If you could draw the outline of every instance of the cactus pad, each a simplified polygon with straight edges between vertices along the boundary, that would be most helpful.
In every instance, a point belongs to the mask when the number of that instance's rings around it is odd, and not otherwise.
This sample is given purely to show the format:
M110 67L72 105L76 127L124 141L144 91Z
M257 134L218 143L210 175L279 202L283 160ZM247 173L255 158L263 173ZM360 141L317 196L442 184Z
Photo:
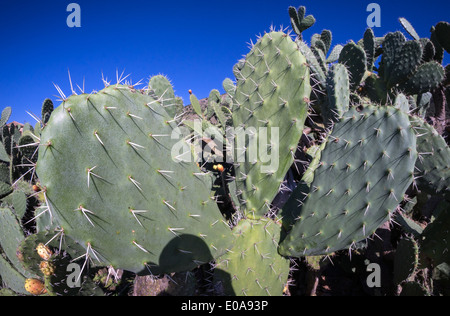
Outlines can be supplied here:
M141 91L127 86L115 85L108 87L96 94L72 96L54 111L47 125L42 132L37 171L53 216L60 224L65 233L83 246L93 261L136 272L150 270L154 273L184 271L224 254L231 233L228 226L222 222L222 218L216 204L210 197L209 175L202 173L195 164L184 163L171 155L171 151L177 140L170 139L173 129L170 117L159 101Z
M216 267L215 273L219 280L223 283L226 295L251 296L281 296L289 275L289 260L278 255L277 251L280 234L280 226L274 222L268 219L262 219L260 220L242 220L234 229L234 233L236 237L234 246L232 251L221 257Z
M287 171L292 164L307 114L309 99L311 90L309 72L305 57L300 53L297 44L293 42L289 36L281 32L272 32L264 35L254 46L251 51L246 57L245 62L235 68L237 83L236 92L234 98L233 124L236 135L235 147L236 151L235 158L237 186L246 215L260 217L269 211L269 206L278 191ZM267 143L261 142L260 128L267 128ZM266 156L279 152L271 161L263 162L261 152ZM254 147L255 138L260 143ZM239 142L239 136L242 141L244 135L246 140Z
M296 199L301 214L290 233L280 246L280 253L284 255L296 256L323 255L354 246L358 242L373 234L378 227L388 220L403 198L404 193L413 180L414 166L417 158L416 147L416 137L407 115L394 108L381 108L368 106L360 112L351 108L335 126L322 153L320 165L315 172L311 190L306 199L298 190L292 194L291 199ZM294 204L288 201L286 205Z

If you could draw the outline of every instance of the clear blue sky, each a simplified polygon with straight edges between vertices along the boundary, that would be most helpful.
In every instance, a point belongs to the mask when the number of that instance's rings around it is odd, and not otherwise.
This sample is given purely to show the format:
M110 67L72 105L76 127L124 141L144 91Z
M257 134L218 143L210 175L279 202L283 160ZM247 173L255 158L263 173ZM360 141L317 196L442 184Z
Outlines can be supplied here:
M304 34L306 40L323 29L330 29L333 33L333 44L345 44L349 39L360 40L367 26L366 19L369 14L366 10L368 3L377 2L381 7L381 28L374 28L375 36L381 36L390 31L403 30L397 19L404 16L413 24L420 36L429 37L429 28L442 20L450 20L450 1L364 0L339 1L285 0L255 0L163 1L139 0L118 1L78 0L0 0L0 109L10 105L13 109L12 121L35 123L26 111L40 115L41 102L46 98L52 98L58 107L54 83L58 84L67 95L71 95L67 71L70 70L73 83L82 86L84 77L86 92L104 87L101 80L102 71L114 84L117 70L130 74L133 82L161 73L166 75L171 79L177 93L188 103L188 90L192 89L198 97L206 97L211 89L222 89L222 81L227 77L234 79L231 71L234 64L248 52L247 43L258 34L268 30L271 24L291 27L287 10L289 6L307 6L307 14L313 14L317 21L316 25ZM69 28L65 22L69 14L65 9L73 1L81 6L81 28Z

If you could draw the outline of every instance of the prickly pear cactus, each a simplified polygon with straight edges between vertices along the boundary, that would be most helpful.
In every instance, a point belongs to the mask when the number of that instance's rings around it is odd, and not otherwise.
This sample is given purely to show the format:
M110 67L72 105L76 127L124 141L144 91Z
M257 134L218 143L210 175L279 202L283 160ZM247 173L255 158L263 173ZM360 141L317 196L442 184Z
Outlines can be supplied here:
M404 193L413 180L414 166L417 158L416 145L416 134L412 128L407 115L394 108L376 107L368 106L360 112L353 108L335 125L322 153L320 165L315 171L310 193L305 196L299 188L292 194L291 199L297 199L298 219L290 233L280 246L280 253L284 255L295 256L326 255L338 250L352 247L358 242L373 234L380 225L389 220L398 205L402 201ZM288 201L285 205L294 205Z
M170 139L175 125L171 125L172 120L163 107L160 98L156 99L146 93L127 86L116 85L108 87L96 94L72 96L53 112L47 125L42 131L37 172L43 186L53 219L60 223L63 232L85 247L92 262L136 272L150 271L155 273L186 271L226 253L227 244L231 241L231 231L223 221L217 206L210 196L209 175L201 172L195 164L184 163L177 157L172 157L171 152L178 140Z
M439 135L435 129L419 117L411 117L411 122L418 134L422 135L418 139L417 147L419 154L419 158L416 163L417 177L416 183L419 189L432 194L441 194L446 196L450 196L450 149L447 145L443 137Z
M287 171L293 163L298 143L301 137L309 105L309 98L311 91L309 72L305 57L301 54L298 47L287 34L280 32L272 32L264 35L254 46L244 61L235 67L235 73L237 81L236 89L233 99L234 108L233 113L233 125L236 136L235 141L235 155L236 177L239 198L245 214L257 218L261 217L270 210L270 204L277 193L283 181ZM263 132L266 138L264 143Z
M240 222L234 229L234 233L236 237L235 244L232 250L220 259L216 267L215 275L217 281L221 281L227 295L250 296L281 296L289 275L289 260L278 255L277 251L281 228L278 224L269 219L253 220L246 219Z

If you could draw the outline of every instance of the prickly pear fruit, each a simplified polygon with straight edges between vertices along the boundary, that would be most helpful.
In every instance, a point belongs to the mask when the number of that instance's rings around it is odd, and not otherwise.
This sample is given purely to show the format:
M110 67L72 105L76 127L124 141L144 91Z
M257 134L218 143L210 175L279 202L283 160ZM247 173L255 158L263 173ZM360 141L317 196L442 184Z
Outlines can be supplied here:
M27 279L24 286L27 292L28 292L33 295L39 296L47 293L47 291L43 282L37 279Z
M44 260L48 261L53 254L53 253L50 249L50 248L41 243L36 247L36 250L39 256Z

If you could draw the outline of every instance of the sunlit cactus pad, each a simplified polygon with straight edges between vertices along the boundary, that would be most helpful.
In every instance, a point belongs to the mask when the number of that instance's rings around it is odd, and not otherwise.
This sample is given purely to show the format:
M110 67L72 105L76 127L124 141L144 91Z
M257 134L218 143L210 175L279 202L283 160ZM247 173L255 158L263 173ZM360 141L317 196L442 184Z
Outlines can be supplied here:
M336 123L323 151L320 166L316 169L310 193L305 197L299 189L290 197L297 200L299 214L298 219L291 232L280 246L280 252L285 255L298 256L325 255L341 249L349 248L374 233L379 226L388 220L403 198L405 192L413 180L414 168L417 157L416 146L416 135L406 114L394 108L368 106L359 112L354 108L347 112L340 121Z
M172 120L158 100L148 95L146 91L120 85L112 85L95 94L72 96L54 111L48 124L42 132L37 171L53 216L60 224L65 233L85 247L92 261L136 272L147 271L154 273L184 271L209 261L223 254L230 239L231 231L224 222L217 206L210 196L210 180L208 175L201 172L195 163L184 163L171 155L172 146L181 140L170 138L173 130Z
M305 58L298 49L298 45L286 34L282 32L272 32L265 34L254 46L243 62L235 66L234 71L237 82L235 94L233 100L233 126L238 137L246 137L245 143L241 144L237 137L235 161L237 186L244 211L249 217L258 218L270 211L269 205L278 192L288 169L292 165L307 115L311 90L309 71ZM261 134L267 130L267 141L261 143ZM268 159L276 152L276 159ZM256 147L254 140L260 141ZM243 130L247 134L239 133Z

